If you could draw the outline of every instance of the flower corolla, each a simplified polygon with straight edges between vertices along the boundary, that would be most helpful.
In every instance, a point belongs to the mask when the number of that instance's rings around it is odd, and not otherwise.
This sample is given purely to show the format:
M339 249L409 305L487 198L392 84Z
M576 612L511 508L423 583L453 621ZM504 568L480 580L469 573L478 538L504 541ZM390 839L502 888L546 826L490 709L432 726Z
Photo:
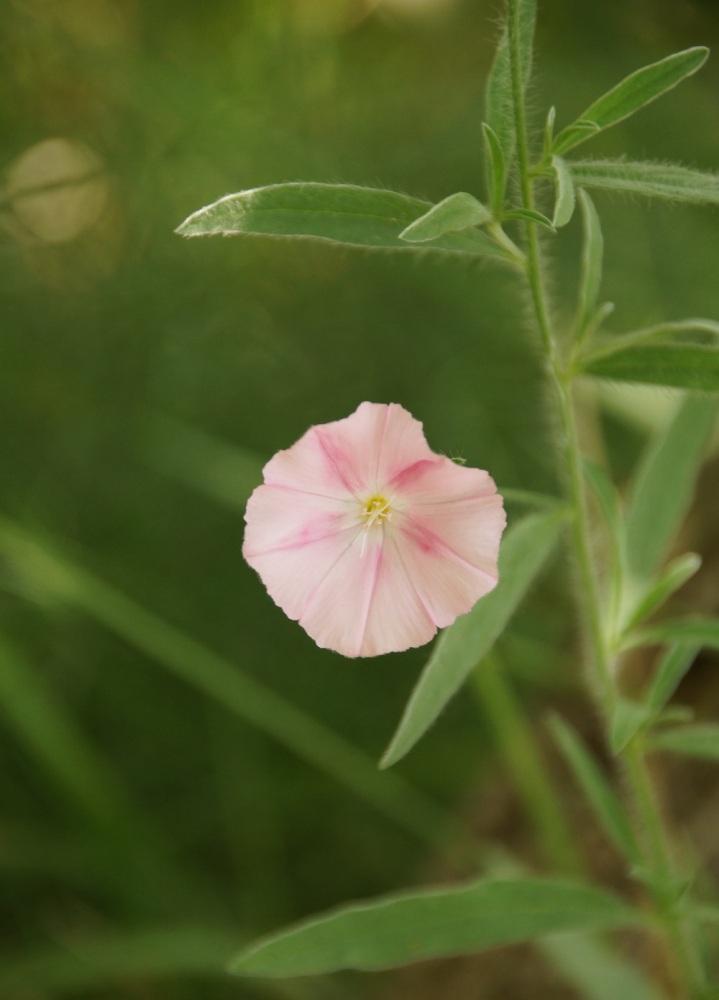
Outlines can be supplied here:
M420 423L400 405L364 402L347 418L310 428L291 448L278 452L263 469L264 481L249 497L243 555L259 574L273 600L292 619L296 620L318 644L349 657L372 656L422 645L430 640L438 628L448 626L496 586L498 548L506 520L501 497L487 471L461 466L429 449Z

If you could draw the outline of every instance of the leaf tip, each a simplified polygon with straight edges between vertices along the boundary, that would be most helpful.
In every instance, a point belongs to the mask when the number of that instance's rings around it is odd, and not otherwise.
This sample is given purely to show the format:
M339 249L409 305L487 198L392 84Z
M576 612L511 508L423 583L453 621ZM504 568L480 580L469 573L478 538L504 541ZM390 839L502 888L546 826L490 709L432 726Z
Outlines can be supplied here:
M397 740L393 739L378 762L378 768L381 770L387 770L400 760L404 754L397 746Z

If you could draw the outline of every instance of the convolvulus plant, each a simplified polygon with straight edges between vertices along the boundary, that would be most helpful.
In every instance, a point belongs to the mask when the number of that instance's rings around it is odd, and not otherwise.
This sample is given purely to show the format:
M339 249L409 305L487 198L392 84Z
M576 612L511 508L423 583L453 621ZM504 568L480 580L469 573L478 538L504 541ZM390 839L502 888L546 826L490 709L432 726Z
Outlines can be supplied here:
M700 69L709 54L702 46L682 51L636 71L596 100L571 123L558 129L553 106L539 135L529 130L524 97L531 75L535 0L510 0L487 87L484 128L485 197L459 191L435 205L388 190L314 183L279 184L230 195L194 213L177 230L185 237L240 233L325 240L362 247L483 257L512 270L531 303L532 329L543 358L556 433L556 463L565 489L562 501L524 493L534 512L511 524L499 545L505 517L491 477L431 452L415 419L395 403L362 403L354 415L310 430L293 446L273 457L248 507L245 556L265 582L272 598L320 644L350 656L366 656L422 644L443 628L381 764L394 765L422 737L471 672L488 670L487 657L511 615L561 538L574 565L587 677L619 780L612 783L570 723L556 718L553 735L638 890L629 899L579 878L528 875L518 867L486 873L470 884L408 892L351 905L281 931L242 951L232 965L243 976L288 977L345 969L376 970L438 956L475 952L565 932L583 933L633 928L662 939L672 982L661 986L613 956L613 996L660 997L663 989L693 1000L718 996L716 928L719 908L694 896L691 874L666 826L646 765L653 749L719 759L719 725L697 725L666 705L701 647L719 647L719 618L649 619L698 569L700 558L691 553L666 561L668 549L687 508L703 449L713 426L719 381L718 322L693 318L618 334L604 329L612 307L601 299L603 241L600 220L589 191L600 190L689 203L719 203L719 177L683 166L619 159L580 158L575 153L599 133L634 114ZM606 469L583 455L574 385L582 378L670 386L686 391L674 419L641 462L626 499L620 496ZM584 230L579 283L559 309L548 294L544 245L557 239L578 210ZM623 657L640 646L656 648L652 677L638 696L627 698L621 684ZM608 543L598 559L593 540L599 528ZM571 329L560 328L554 316L574 313ZM552 211L539 212L550 187Z

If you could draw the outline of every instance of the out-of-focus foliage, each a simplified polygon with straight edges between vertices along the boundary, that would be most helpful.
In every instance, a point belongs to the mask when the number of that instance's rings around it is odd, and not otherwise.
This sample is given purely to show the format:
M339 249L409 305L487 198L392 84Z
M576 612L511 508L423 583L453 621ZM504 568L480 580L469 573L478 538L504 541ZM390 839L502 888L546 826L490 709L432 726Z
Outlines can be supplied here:
M240 556L243 504L268 456L297 439L310 424L344 417L363 399L400 402L423 421L431 446L490 470L500 486L553 492L541 371L523 330L524 306L512 273L488 263L395 255L243 238L183 241L172 232L187 214L229 192L296 179L383 185L435 202L460 189L486 201L480 172L482 88L492 55L495 4L478 0L154 0L7 0L0 43L0 226L2 317L0 336L0 510L42 546L62 551L146 614L143 633L109 628L15 560L0 561L0 651L7 694L0 702L0 920L5 991L14 1000L82 994L97 1000L206 1000L267 995L222 973L222 959L249 937L336 901L395 889L434 871L436 828L419 837L388 812L313 766L223 703L163 668L156 623L171 625L199 656L216 654L357 746L360 770L378 759L427 651L352 664L319 649L272 604ZM706 2L587 4L565 0L539 9L538 81L562 128L621 76L678 48L717 41L717 16ZM617 304L618 330L688 315L719 316L716 251L719 222L714 211L620 202L598 190L607 253L604 294ZM597 155L647 157L715 168L719 159L717 66L710 63L700 76L595 142ZM417 789L418 816L431 799L456 816L490 766L489 743L469 699L462 696L401 768ZM547 662L546 648L567 634L555 594L564 586L556 573L518 615L507 643L508 659L540 698L570 677L570 664ZM574 281L579 270L580 228L573 219L556 254L559 281ZM635 427L613 417L612 461L625 469L642 437ZM334 986L272 987L279 996L333 996ZM448 818L448 851L463 849ZM351 989L373 996L373 984L358 980Z

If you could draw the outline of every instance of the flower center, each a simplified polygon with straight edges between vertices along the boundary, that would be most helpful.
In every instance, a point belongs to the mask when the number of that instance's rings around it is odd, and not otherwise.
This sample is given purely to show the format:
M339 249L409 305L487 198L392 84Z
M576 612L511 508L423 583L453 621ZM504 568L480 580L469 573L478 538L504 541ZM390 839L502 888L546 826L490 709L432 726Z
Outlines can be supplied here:
M364 529L368 531L371 526L381 526L386 522L391 520L392 512L389 501L382 496L378 495L374 495L368 499L362 508L361 515L364 521Z

